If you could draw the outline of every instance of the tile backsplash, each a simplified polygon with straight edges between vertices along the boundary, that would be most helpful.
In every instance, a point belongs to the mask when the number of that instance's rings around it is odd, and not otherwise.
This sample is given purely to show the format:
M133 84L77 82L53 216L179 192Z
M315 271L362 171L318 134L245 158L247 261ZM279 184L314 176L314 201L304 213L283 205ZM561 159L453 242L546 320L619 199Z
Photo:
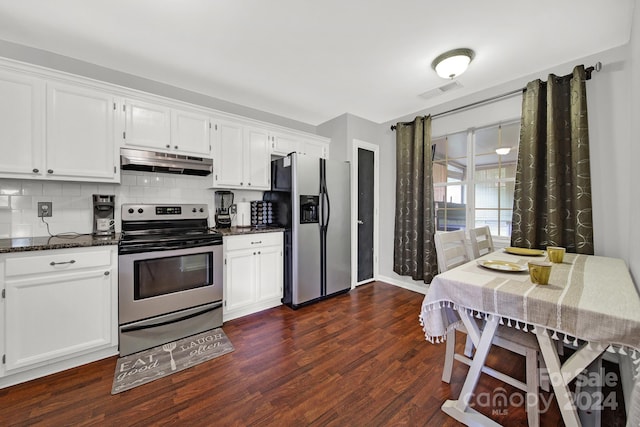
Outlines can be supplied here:
M215 210L214 199L215 189L211 188L211 177L188 176L128 171L121 171L121 184L110 184L0 179L0 238L48 236L47 226L37 215L38 202L50 201L53 205L52 217L46 218L51 235L70 232L85 233L92 233L92 194L115 195L116 205L116 230L120 232L120 205L127 203L206 203L209 207L209 224L213 227ZM242 201L258 200L262 198L262 191L234 191L235 202Z

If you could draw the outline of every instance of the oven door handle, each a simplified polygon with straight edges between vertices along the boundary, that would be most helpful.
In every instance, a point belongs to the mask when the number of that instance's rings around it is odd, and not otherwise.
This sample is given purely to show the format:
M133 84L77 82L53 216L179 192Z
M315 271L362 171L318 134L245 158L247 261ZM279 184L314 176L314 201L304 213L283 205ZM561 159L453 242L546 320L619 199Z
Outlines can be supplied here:
M199 316L208 312L218 309L222 306L222 302L218 302L207 306L202 310L196 311L184 316L179 317L164 321L156 322L151 321L145 322L138 322L134 325L129 327L125 326L120 328L122 333L135 331L153 328L179 322L185 320L195 317Z
M152 245L144 244L146 245L133 245L129 246L125 245L121 245L119 249L119 254L123 255L148 252L152 252L174 250L187 249L199 247L214 246L220 245L223 243L221 242L204 241L206 242L180 242L184 244L176 245L164 245L160 244Z

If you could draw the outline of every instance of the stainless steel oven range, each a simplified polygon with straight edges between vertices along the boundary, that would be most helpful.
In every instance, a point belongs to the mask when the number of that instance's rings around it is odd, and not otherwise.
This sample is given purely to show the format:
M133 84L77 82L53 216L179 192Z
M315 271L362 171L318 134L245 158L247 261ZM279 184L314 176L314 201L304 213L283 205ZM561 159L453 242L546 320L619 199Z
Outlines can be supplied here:
M122 235L119 245L119 351L122 356L222 326L223 270L222 235L208 228L208 208L206 204L183 204L179 205L157 204L123 204L122 209Z

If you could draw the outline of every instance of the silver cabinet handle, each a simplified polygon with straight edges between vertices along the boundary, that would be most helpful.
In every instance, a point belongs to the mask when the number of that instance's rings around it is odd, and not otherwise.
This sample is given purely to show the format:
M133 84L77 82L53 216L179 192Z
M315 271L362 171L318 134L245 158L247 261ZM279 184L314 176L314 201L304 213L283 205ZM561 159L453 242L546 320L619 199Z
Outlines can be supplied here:
M260 244L263 242L261 241L254 241L256 242L252 241L251 243L252 245L255 244Z
M361 220L358 220L357 223L361 225L365 223Z
M33 171L33 173L39 173L39 169L37 168L35 168L31 171Z
M76 261L72 259L72 260L64 262L53 262L55 261L50 262L51 267L52 266L66 264L74 264Z
M53 174L54 171L52 169L48 169L48 171L46 171L50 174Z

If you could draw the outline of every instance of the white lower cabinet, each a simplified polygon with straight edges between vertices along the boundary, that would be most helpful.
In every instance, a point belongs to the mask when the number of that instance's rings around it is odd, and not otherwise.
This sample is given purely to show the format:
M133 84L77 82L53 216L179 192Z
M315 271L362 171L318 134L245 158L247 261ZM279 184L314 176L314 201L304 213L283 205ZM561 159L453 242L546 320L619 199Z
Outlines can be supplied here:
M223 316L225 321L281 305L283 280L283 232L272 232L233 236L225 236L224 241L225 262L224 279L225 286Z
M4 362L0 371L0 387L24 381L103 358L117 353L117 254L115 245L77 249L65 249L15 253L0 255L0 278L3 291L2 307L4 322L0 331L5 336L1 343Z

